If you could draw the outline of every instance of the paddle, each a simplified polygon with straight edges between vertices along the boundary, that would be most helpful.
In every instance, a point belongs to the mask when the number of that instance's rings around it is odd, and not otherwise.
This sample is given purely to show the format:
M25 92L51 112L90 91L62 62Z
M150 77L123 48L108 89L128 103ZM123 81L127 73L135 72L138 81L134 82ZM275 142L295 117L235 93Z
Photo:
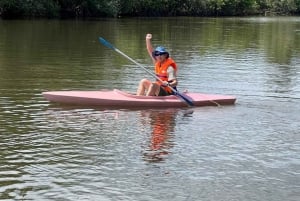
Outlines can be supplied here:
M143 66L131 58L115 47L110 43L103 38L101 37L99 37L99 41L105 46L117 52L126 58L131 61L135 64L143 69L148 73L161 82L163 82L160 78L150 71L148 70ZM182 100L185 101L188 105L189 106L194 106L194 105L191 99L188 97L180 93L176 90L170 86L168 86L173 92L174 94Z

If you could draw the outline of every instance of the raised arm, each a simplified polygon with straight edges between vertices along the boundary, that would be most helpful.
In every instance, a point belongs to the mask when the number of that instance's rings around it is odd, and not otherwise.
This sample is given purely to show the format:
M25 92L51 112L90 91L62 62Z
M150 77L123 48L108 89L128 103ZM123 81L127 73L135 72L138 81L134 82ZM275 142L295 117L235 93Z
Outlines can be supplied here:
M155 57L154 59L152 52L153 54L153 49L151 41L152 37L152 34L148 33L146 36L146 46L148 53L152 60L154 64L155 62Z

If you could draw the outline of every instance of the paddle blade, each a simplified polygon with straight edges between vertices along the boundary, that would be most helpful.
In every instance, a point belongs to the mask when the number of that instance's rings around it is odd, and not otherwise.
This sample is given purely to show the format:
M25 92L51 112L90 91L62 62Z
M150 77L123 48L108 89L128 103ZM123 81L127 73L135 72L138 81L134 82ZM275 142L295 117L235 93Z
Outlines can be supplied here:
M194 106L194 104L192 100L188 97L183 94L181 94L177 92L174 94L183 100L190 106Z
M99 42L103 44L105 46L114 50L116 50L116 48L110 43L103 38L101 37L99 37Z

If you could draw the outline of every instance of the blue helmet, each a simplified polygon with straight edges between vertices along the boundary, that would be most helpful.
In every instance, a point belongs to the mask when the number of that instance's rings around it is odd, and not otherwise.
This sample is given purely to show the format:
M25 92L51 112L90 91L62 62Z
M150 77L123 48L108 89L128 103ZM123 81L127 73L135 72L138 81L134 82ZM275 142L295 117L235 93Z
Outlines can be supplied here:
M169 55L169 54L163 46L159 46L155 49L156 50L152 52L153 57L164 54L166 54L168 59Z
M158 46L155 50L155 52L162 53L168 53L165 48L166 47L160 46Z

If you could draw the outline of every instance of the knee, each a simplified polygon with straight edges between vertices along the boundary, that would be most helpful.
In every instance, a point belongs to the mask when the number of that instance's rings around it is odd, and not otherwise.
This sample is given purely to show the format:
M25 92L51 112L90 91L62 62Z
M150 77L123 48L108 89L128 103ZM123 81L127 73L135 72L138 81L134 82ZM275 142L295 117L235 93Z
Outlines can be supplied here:
M150 81L146 79L142 79L140 82L140 86L145 86L143 87L149 86L149 83L152 83Z
M144 83L143 84L148 82L148 80L144 78L144 79L141 80L140 83Z

